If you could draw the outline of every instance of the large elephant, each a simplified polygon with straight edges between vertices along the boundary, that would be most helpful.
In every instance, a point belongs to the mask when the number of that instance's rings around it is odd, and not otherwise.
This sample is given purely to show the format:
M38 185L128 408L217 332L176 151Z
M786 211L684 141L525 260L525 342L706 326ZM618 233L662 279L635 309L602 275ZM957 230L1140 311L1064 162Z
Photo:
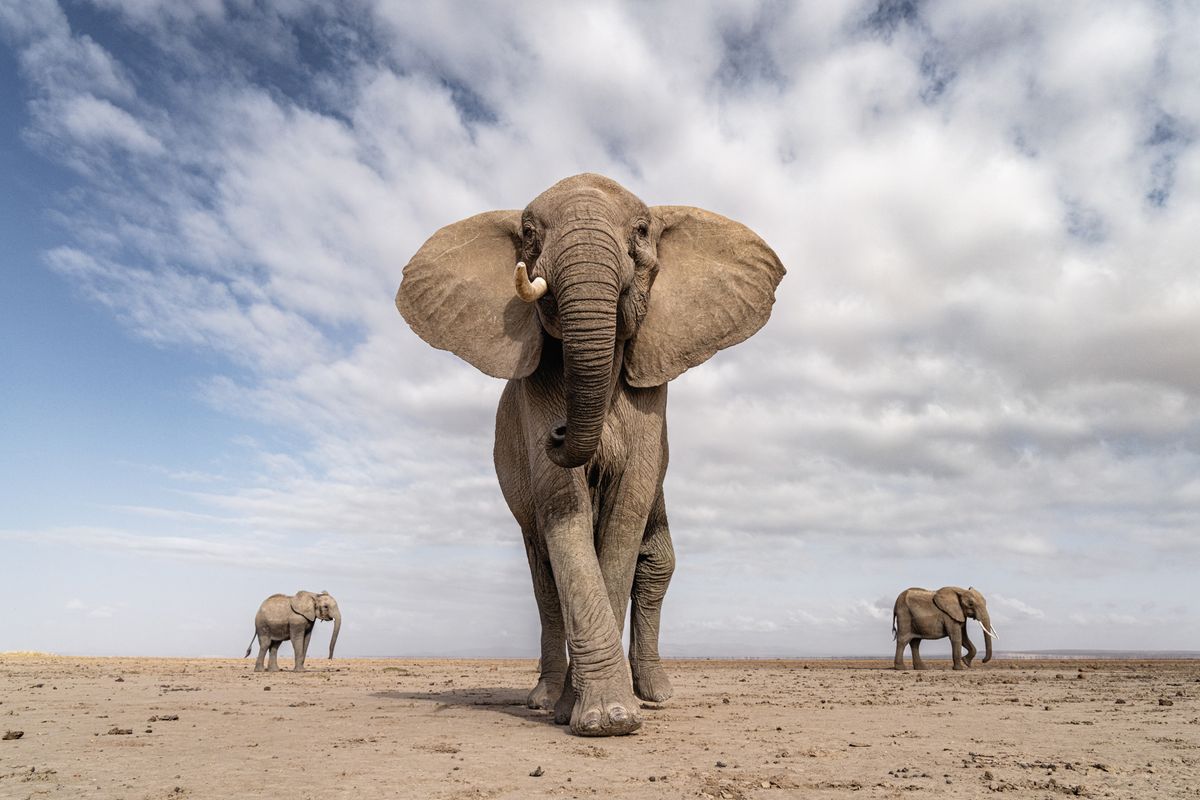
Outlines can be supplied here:
M327 656L332 659L341 624L341 614L336 600L326 592L316 594L306 591L300 591L293 595L275 594L264 600L255 616L255 633L244 657L249 656L256 637L260 646L255 667L256 672L264 670L264 659L269 650L270 659L266 669L270 671L278 671L277 652L282 641L290 641L294 652L294 671L303 671L312 631L317 619L335 622Z
M893 615L893 636L896 641L894 667L899 670L905 669L903 654L905 646L911 647L913 669L926 669L920 657L919 648L921 640L950 637L953 669L960 670L970 666L977 651L967 636L966 619L971 618L978 620L983 628L985 641L985 656L981 661L986 664L992 657L993 640L997 637L991 625L985 599L975 588L943 587L936 592L916 587L903 591L895 601ZM965 660L959 650L965 646L968 652Z
M508 379L497 411L494 461L504 498L522 530L542 627L540 678L527 700L532 707L555 708L555 720L581 735L625 734L641 726L638 699L664 701L673 691L658 658L660 607L675 564L662 487L668 456L665 414L668 381L756 332L767 321L784 268L774 252L750 229L709 211L683 206L649 207L616 182L593 173L562 179L522 210L485 212L445 227L431 237L406 266L395 302L408 324L429 344L455 353L490 376ZM632 598L629 671L621 647L622 626Z

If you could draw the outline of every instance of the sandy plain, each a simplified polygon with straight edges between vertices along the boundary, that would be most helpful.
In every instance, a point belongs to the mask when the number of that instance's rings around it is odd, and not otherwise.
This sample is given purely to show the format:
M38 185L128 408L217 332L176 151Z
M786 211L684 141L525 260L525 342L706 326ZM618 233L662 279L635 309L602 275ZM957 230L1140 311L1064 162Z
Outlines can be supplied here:
M661 707L644 707L644 727L634 736L599 739L577 738L522 702L535 677L533 661L350 659L311 661L311 672L252 673L252 660L36 657L0 656L0 735L23 730L23 736L0 741L0 798L463 798L733 798L1060 797L1200 798L1200 661L995 661L958 673L936 660L926 672L894 672L883 661L673 661L668 664L677 695Z

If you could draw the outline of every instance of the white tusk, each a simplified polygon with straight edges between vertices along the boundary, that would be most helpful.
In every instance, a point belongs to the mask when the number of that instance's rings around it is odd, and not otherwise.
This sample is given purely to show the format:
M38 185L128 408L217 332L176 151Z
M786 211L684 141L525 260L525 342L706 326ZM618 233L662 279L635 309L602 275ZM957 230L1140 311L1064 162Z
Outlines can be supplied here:
M998 636L994 631L994 629L984 628L985 632L994 640L998 640Z
M517 262L514 279L516 293L522 300L528 303L534 302L543 296L548 288L546 282L541 276L530 281L528 277L527 268L524 262Z

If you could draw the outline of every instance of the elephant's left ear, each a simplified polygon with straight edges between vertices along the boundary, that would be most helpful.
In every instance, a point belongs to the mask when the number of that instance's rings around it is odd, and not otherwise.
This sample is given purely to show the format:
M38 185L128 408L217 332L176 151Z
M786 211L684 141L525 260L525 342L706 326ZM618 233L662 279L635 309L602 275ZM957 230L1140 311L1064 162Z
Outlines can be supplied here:
M959 593L963 590L952 587L945 587L934 593L933 602L940 610L949 615L956 623L963 623L967 620L959 598Z
M709 211L687 206L658 206L651 209L658 238L658 271L650 293L646 316L634 337L627 343L625 357L626 378L633 387L659 386L709 358L718 351L741 342L759 330L769 318L776 288L786 271L775 252L755 233L739 223Z
M299 592L290 599L290 604L293 611L302 616L309 622L314 622L317 616L315 599L312 594L308 592Z

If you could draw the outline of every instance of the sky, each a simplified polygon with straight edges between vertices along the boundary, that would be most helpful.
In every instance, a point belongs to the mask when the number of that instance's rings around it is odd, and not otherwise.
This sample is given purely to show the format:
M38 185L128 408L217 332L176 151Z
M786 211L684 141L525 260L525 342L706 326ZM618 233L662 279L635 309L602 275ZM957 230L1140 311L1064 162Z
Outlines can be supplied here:
M16 602L0 631L0 649L100 655L241 656L263 597L305 589L334 593L345 615L338 653L347 656L537 656L537 617L521 540L495 480L491 457L495 406L504 384L417 339L394 309L393 297L406 261L438 227L486 210L522 207L558 179L587 170L615 178L649 204L695 204L746 223L774 248L787 268L771 320L755 337L675 379L669 393L671 465L664 489L678 564L663 610L664 656L891 655L891 603L905 587L976 586L987 598L1000 649L1200 649L1200 621L1191 603L1200 556L1200 55L1200 6L1167 2L895 2L437 3L214 0L0 0L0 584Z

